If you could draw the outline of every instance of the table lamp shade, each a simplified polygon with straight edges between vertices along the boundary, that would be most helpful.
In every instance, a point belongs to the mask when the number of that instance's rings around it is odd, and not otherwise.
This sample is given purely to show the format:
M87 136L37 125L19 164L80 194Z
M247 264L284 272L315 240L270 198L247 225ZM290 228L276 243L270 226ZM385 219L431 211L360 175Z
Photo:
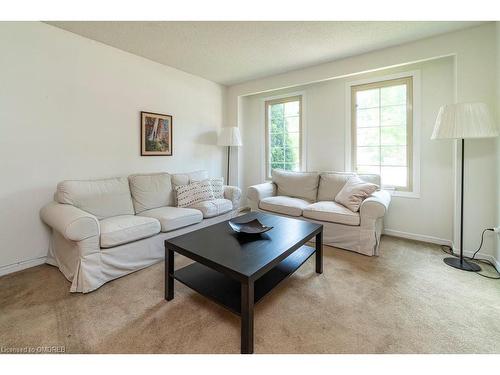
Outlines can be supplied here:
M220 146L242 146L241 136L240 135L239 128L237 127L223 127L220 132L218 138L218 142L216 143Z
M431 139L454 139L477 138L482 138L495 137L499 135L499 131L491 114L486 104L482 103L460 103L445 105L441 107L437 116L433 133Z

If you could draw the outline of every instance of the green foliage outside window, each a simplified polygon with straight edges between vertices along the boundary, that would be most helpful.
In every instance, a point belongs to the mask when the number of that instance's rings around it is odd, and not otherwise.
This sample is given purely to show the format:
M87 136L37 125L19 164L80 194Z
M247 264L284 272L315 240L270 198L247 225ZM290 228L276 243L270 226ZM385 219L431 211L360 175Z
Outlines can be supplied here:
M285 104L282 103L278 104L270 105L270 154L270 165L272 169L299 170L299 161L300 137L299 133L291 133L286 130L286 118L292 119L296 116L285 116Z

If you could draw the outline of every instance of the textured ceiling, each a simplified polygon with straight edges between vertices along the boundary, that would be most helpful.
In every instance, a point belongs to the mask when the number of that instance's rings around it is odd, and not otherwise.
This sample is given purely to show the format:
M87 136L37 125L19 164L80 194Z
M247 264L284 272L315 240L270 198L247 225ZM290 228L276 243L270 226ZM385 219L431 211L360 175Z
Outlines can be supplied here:
M230 85L342 58L480 24L480 22L384 22L342 22L338 21L316 22L287 21L283 22L201 22L160 21L156 22L100 21L73 21L69 22L46 22L52 25L149 59L205 78L226 85Z

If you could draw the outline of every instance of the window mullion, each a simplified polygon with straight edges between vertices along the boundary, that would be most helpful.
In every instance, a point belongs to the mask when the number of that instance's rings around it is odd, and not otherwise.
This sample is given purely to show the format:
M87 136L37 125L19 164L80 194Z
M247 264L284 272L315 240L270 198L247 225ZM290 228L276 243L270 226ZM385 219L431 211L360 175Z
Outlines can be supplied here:
M284 103L283 105L283 111L282 120L283 126L282 139L283 149L282 147L283 153L283 161L282 163L283 169L286 169L286 152L285 147L286 149L285 140L286 138L285 134L286 130L285 121L285 114Z

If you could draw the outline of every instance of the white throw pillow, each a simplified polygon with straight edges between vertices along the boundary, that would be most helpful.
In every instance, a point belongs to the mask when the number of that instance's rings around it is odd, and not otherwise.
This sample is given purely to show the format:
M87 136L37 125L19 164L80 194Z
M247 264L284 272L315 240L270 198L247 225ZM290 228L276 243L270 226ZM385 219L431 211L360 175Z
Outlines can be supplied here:
M197 203L214 199L214 196L211 183L209 180L207 180L196 182L186 185L176 186L177 200L177 207L188 207Z
M363 200L370 196L374 192L379 189L378 185L366 182L362 180L357 176L351 176L347 181L335 198L335 202L339 203L351 210L351 211L356 212L358 211Z
M196 182L208 180L211 184L215 199L223 199L224 197L224 181L223 177L217 178L199 178L203 176L201 175L197 176L195 176L191 178L190 182Z
M224 193L223 180L225 180L221 177L219 178L213 178L209 179L213 192L214 198L217 199L223 199L224 197Z

